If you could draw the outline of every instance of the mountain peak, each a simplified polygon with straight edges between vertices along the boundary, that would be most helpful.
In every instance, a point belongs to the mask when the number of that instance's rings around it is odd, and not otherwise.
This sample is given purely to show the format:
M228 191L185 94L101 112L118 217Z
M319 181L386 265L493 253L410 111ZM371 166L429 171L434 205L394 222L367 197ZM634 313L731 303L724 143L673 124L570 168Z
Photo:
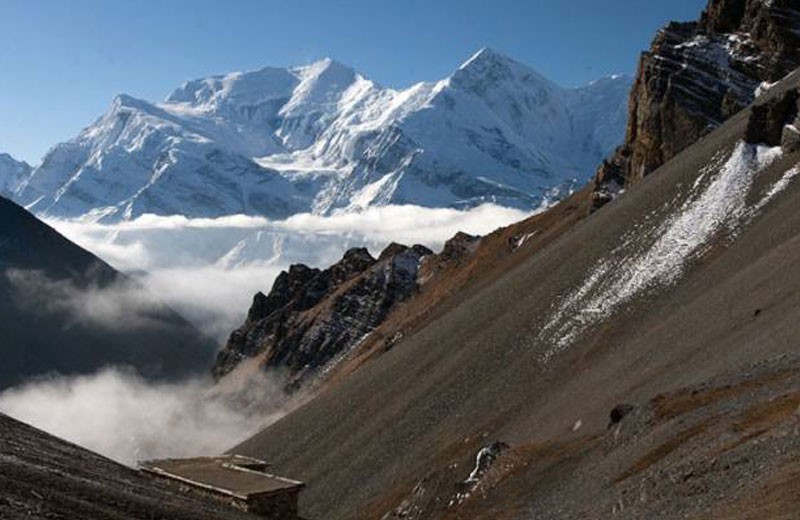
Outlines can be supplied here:
M194 105L216 104L224 100L235 101L253 102L267 98L286 96L296 86L298 79L287 69L268 66L255 70L245 71L213 76L187 81L174 91L166 98L166 102L181 103L188 103Z
M115 95L111 104L111 110L115 111L121 108L125 108L145 110L152 105L148 102L123 93Z
M483 47L475 53L460 66L458 70L465 70L476 67L484 67L488 64L497 64L518 63L507 56L488 47Z
M292 67L292 70L301 71L311 71L320 72L328 70L336 70L353 71L352 67L350 67L330 57L326 57L306 65L302 66Z
M0 152L0 196L7 196L12 195L23 181L23 179L29 175L32 167L26 162L17 160L9 154Z
M511 58L488 47L484 47L474 54L458 68L451 77L451 83L465 90L477 92L485 92L487 88L504 83L516 83L545 88L549 90L560 90L558 86L531 68Z
M356 74L354 69L335 60L329 57L327 57L304 66L294 67L289 70L298 75L301 81L307 81L325 78L336 83L349 83L355 78Z
M131 96L127 94L123 93L119 93L113 97L112 102L113 105L127 105L132 103L135 99Z
M0 162L19 164L28 164L24 161L21 161L16 159L12 156L9 154L4 152L0 152Z

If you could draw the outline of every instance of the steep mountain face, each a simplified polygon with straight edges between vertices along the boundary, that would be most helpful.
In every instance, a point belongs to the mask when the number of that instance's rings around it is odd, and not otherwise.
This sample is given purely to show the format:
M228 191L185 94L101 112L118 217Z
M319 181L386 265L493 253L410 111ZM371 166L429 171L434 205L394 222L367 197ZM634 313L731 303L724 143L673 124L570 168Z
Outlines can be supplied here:
M698 22L669 24L657 34L650 49L640 57L637 76L630 94L628 119L625 142L598 170L595 181L594 201L597 208L610 200L621 189L640 180L753 101L759 93L800 65L800 6L793 0L711 0Z
M250 373L254 363L262 370L285 370L290 373L287 389L294 390L303 383L306 391L313 393L342 378L389 350L441 313L456 305L470 293L494 282L503 274L543 248L589 214L587 193L585 189L568 198L555 208L481 237L460 232L447 241L440 252L434 253L418 245L410 249L398 244L392 244L384 250L375 262L363 248L349 251L343 260L324 271L298 264L278 276L269 295L256 294L245 323L232 333L226 346L218 355L213 371L217 379L240 370ZM337 320L343 327L315 327L321 337L315 339L317 345L334 345L333 355L317 346L310 348L307 333L308 315L317 320L335 315L344 290L358 297L352 309L381 309L368 324L359 319ZM386 267L368 268L400 254L399 260L417 259L418 268L401 270L402 278L386 283ZM345 273L332 282L330 272ZM368 294L351 289L370 286ZM363 262L353 267L352 258L362 258ZM315 376L313 387L308 385L309 376ZM386 266L395 267L396 259ZM306 364L296 362L301 356ZM298 311L308 314L298 316Z
M31 169L30 165L23 161L18 161L9 155L4 153L0 153L0 196L7 197L11 196L25 178L30 175Z
M432 318L456 305L471 293L494 282L501 276L560 236L590 214L589 192L587 186L550 210L497 230L483 237L460 232L445 242L441 252L433 253L415 245L410 251L404 246L392 244L379 256L379 261L399 253L415 254L420 257L417 269L403 271L416 276L405 276L402 281L386 285L382 270L373 271L366 268L372 261L364 249L354 249L330 269L342 272L342 264L349 265L347 258L355 254L366 261L357 268L344 270L348 275L331 286L328 273L297 264L277 277L269 297L256 293L246 322L231 335L225 349L219 353L213 370L215 377L223 377L240 369L249 375L254 363L261 370L285 370L290 373L288 389L294 389L303 384L308 396L344 377L391 349L406 337L427 324ZM362 319L342 322L344 328L316 328L322 335L317 343L336 345L333 358L321 349L298 346L298 339L308 345L306 317L298 320L294 313L299 309L310 314L315 320L328 315L338 307L330 302L340 297L341 288L367 283L371 288L368 294L360 294L355 308L382 309L366 328ZM294 349L301 349L306 365L295 362L299 355ZM318 282L308 283L321 273L324 282L321 290ZM370 279L379 274L379 285ZM314 376L313 385L308 385L310 375ZM275 361L275 352L284 353Z
M420 326L300 408L234 450L273 461L277 470L299 476L310 485L301 504L304 515L332 518L675 518L728 518L791 517L797 505L796 417L799 398L795 341L800 314L800 234L797 131L800 70L769 90L754 104L669 161L606 209L587 216L568 199L552 209L573 220L566 232L542 216L529 220L520 231L491 237L497 248L504 237L507 257L520 259L488 282L458 293L457 301L442 305ZM462 269L475 264L490 236L461 258Z
M142 288L88 252L73 244L26 211L10 201L0 198L0 313L1 361L0 368L0 389L17 384L32 376L54 373L87 373L108 365L130 365L145 376L163 378L196 373L207 367L215 348L213 342L202 335L180 316Z
M256 294L245 323L232 333L226 346L218 355L212 372L217 377L223 377L245 361L257 363L261 368L282 369L289 373L288 387L294 387L321 370L328 370L385 320L394 307L415 293L421 260L432 252L420 245L410 248L393 243L384 250L378 259L373 258L366 249L350 249L338 263L323 271L298 264L278 276L269 295Z
M56 146L14 192L15 200L39 214L61 217L87 216L118 221L149 213L208 217L241 213L279 218L300 212L328 213L337 209L355 210L374 205L411 203L430 207L471 206L490 201L522 208L534 208L588 178L595 165L623 139L624 101L631 79L624 77L607 78L575 90L559 87L526 66L485 48L440 82L418 84L402 91L380 87L350 68L328 59L304 67L272 68L189 81L156 105L120 94L106 114L72 140Z
M253 519L252 515L241 512L213 500L188 495L176 485L154 480L146 475L38 430L0 413L0 517L7 520L38 518L68 518L92 520L167 518L177 520L222 520Z

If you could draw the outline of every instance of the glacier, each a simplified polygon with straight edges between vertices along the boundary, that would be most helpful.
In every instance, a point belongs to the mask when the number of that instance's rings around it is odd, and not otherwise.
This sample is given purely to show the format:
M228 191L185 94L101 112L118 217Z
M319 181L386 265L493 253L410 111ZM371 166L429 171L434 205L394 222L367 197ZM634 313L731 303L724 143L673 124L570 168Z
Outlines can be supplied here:
M210 218L240 214L279 219L302 213L325 215L361 211L369 207L406 204L465 209L488 203L530 211L553 201L590 177L596 165L623 139L630 76L611 76L578 88L562 88L526 66L490 49L481 49L442 81L419 83L403 90L382 87L349 67L328 58L305 66L285 68L271 67L188 81L157 104L122 94L115 97L106 113L74 138L51 148L38 166L10 175L0 168L0 188L14 200L40 216L108 222L131 220L146 214Z

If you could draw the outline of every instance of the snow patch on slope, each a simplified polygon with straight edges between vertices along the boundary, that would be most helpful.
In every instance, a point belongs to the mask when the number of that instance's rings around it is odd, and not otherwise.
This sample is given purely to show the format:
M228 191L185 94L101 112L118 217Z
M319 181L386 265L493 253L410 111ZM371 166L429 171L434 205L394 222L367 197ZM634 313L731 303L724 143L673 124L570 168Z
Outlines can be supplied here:
M800 167L795 166L783 174L776 182L772 184L761 199L753 208L753 214L757 213L777 196L787 188L791 182L800 172Z
M643 292L675 283L683 274L688 263L697 256L703 253L713 239L723 232L734 233L754 212L747 204L747 197L758 174L782 155L781 148L747 144L740 142L725 162L719 155L704 169L690 191L689 196L671 216L658 226L648 229L648 218L640 224L637 233L623 237L622 244L593 267L582 284L555 306L552 316L539 333L539 338L552 346L540 357L543 362L567 348L590 327L609 317L622 305ZM796 173L795 168L781 178L754 209L759 211L768 200L785 187ZM642 253L630 254L629 250L644 246Z

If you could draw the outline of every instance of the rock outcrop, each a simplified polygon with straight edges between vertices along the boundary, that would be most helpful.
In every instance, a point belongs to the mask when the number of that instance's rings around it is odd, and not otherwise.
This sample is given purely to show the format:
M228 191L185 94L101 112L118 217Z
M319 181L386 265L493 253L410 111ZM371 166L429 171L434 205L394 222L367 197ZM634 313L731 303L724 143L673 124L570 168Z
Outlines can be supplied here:
M450 239L446 241L442 251L438 256L439 262L459 262L463 260L473 252L481 237L474 236L463 232L458 232Z
M243 360L259 357L258 362L263 367L289 370L289 387L295 386L355 346L384 320L395 306L415 293L421 259L432 252L420 244L410 247L392 243L375 259L364 248L350 249L338 263L323 271L300 264L292 266L278 276L269 294L256 293L245 323L232 333L225 348L219 352L213 370L215 377L221 377L232 371Z
M796 151L798 137L798 101L800 94L797 89L790 89L775 97L769 99L762 103L755 104L750 111L747 128L744 138L746 142L754 144L767 144L771 146L781 145L788 152Z
M794 0L710 0L699 21L687 23L671 23L657 33L650 50L640 56L637 76L630 95L625 143L597 169L593 194L593 205L596 209L609 201L623 188L636 182L653 171L753 101L759 93L800 65L800 4Z

